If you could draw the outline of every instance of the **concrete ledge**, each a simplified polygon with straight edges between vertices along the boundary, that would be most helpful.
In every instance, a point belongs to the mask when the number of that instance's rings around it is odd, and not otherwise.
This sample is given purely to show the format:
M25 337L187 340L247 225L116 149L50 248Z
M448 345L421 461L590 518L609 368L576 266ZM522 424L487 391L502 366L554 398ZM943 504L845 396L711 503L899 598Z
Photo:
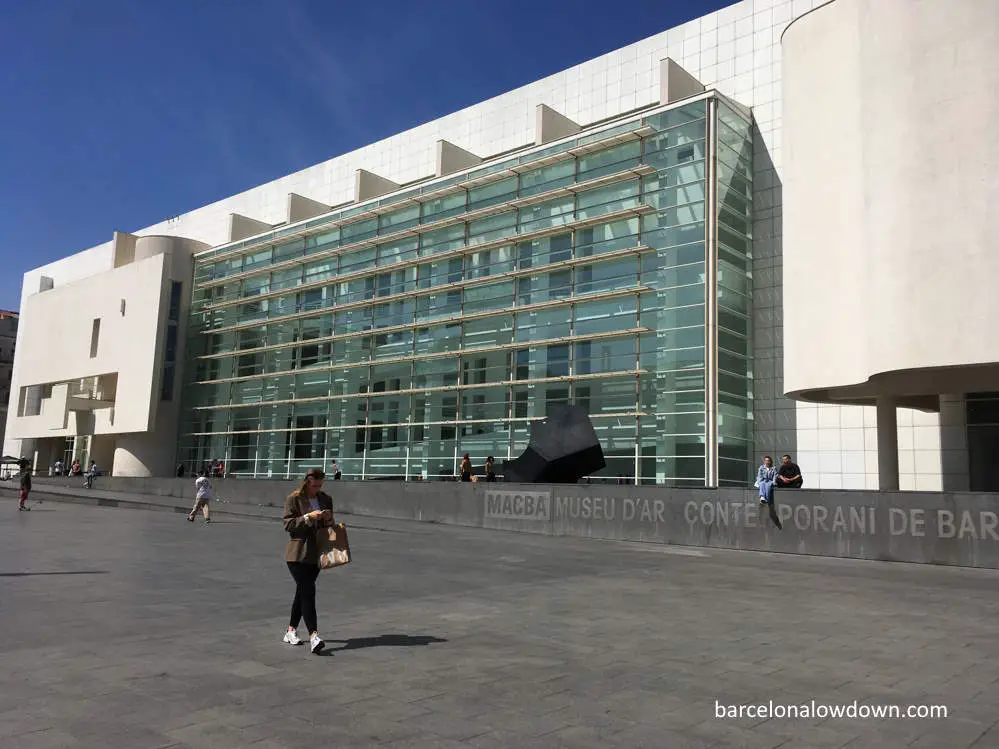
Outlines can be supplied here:
M336 510L345 514L409 520L541 534L838 557L976 567L999 568L999 494L806 490L777 490L776 502L784 528L779 531L760 506L754 489L670 489L652 486L465 484L453 482L326 482L326 490L333 496ZM255 480L218 479L213 482L225 511L280 512L285 496L301 484L296 480ZM193 479L98 478L94 489L134 496L136 502L157 497L168 498L186 511L193 499ZM80 479L37 479L34 494L43 494L47 485L80 487ZM83 488L73 494L87 495Z

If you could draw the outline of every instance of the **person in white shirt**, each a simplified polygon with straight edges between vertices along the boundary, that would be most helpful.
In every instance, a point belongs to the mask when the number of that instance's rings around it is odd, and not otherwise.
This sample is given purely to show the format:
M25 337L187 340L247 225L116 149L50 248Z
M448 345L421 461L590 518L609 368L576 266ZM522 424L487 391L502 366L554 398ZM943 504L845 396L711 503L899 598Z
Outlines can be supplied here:
M85 475L85 487L89 489L93 487L94 480L98 474L99 469L95 461L91 461L90 465Z
M213 498L213 491L211 483L206 471L202 471L197 479L195 483L196 493L196 501L191 511L187 517L188 521L193 522L197 514L199 509L203 510L205 524L210 523L210 514L209 503Z

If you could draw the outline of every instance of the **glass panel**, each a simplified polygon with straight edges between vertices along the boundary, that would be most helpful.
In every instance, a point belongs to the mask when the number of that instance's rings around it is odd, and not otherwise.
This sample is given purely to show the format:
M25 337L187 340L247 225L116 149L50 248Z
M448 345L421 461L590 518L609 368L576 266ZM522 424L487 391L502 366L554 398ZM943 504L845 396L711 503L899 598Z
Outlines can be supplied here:
M577 375L584 375L620 371L633 370L636 365L637 342L635 337L624 337L578 342L573 345L573 373Z
M574 197L569 195L525 208L519 211L519 229L523 234L568 223L573 221Z
M501 315L476 319L466 320L463 325L463 344L465 348L476 348L488 346L498 346L507 344L512 341L513 327L513 315Z
M514 284L513 280L498 283L477 285L466 288L464 294L463 313L468 314L489 310L499 310L509 306L513 303L514 289Z
M584 294L611 291L615 289L636 285L637 281L639 262L637 257L632 257L600 263L582 265L575 267L575 294Z
M639 180L635 179L579 193L577 197L577 215L580 220L618 211L638 205L640 184Z
M505 202L516 197L517 185L517 176L507 178L468 190L468 211L474 211Z
M572 234L566 233L524 242L517 245L517 268L525 269L571 259L572 253Z
M340 242L340 228L336 227L319 234L310 235L305 239L306 247L306 255L322 252L339 246Z
M420 207L417 203L394 212L382 215L379 219L379 229L380 233L387 233L400 230L414 226L419 223L420 211Z
M304 253L306 243L304 238L299 238L283 244L278 245L273 248L273 262L276 263L297 257L301 257Z
M576 257L584 257L639 246L639 218L630 219L587 227L576 232ZM642 243L648 245L650 244L643 236Z
M463 385L472 385L509 381L511 373L509 351L493 351L480 353L473 356L462 356L461 361L461 381Z
M341 236L343 244L354 243L366 239L375 235L378 228L378 217L369 219L346 225L341 227Z
M570 309L566 306L517 313L516 318L515 337L517 341L530 341L547 340L567 336L571 334L570 319Z
M482 250L469 255L466 264L466 277L470 279L485 277L508 272L514 269L514 264L513 246L504 247Z
M468 244L471 245L485 242L500 238L510 234L517 222L517 211L508 211L506 212L468 223Z
M637 140L631 140L613 147L583 156L578 159L578 180L583 181L618 172L638 163L642 144Z
M439 220L465 212L466 208L466 194L463 189L455 194L449 195L423 204L423 222L426 223Z
M520 196L525 197L553 190L571 183L575 180L575 162L571 158L561 162L530 171L522 173L520 179Z
M384 266L407 261L414 259L418 256L419 237L410 237L398 241L380 245L376 248L377 256L377 265Z
M616 299L595 301L577 304L575 308L575 315L574 332L578 335L612 332L637 327L637 303L635 297L629 296Z
M421 255L426 256L446 252L463 246L465 242L465 224L456 225L421 234Z

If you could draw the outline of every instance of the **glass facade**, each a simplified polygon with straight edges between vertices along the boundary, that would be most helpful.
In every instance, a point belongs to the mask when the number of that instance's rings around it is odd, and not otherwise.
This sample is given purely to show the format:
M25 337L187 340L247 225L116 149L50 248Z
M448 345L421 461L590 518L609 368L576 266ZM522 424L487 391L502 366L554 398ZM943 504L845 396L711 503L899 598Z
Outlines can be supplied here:
M718 484L744 486L755 469L753 441L752 324L752 239L753 151L751 123L724 102L718 101L716 117L717 143L716 147L717 235L715 245L717 256L716 298L717 302L717 386Z
M751 136L749 120L710 95L513 157L196 256L178 460L193 467L208 459L223 459L231 476L289 477L336 460L347 479L453 477L461 454L468 452L477 466L492 454L498 463L521 454L529 441L529 425L558 403L578 403L589 412L609 464L594 480L704 486L713 462L720 483L745 484L753 468L750 346ZM706 350L717 360L717 378L706 378ZM708 266L716 268L716 283L706 283Z

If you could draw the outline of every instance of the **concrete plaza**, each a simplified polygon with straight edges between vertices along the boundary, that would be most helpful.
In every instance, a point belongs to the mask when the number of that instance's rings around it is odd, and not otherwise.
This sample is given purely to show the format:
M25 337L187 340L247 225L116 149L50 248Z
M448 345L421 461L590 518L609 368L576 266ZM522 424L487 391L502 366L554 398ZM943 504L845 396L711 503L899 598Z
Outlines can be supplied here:
M188 523L177 513L94 507L47 501L22 514L5 491L0 536L0 745L18 749L59 747L315 749L319 747L988 747L999 746L999 640L995 632L999 572L534 536L349 516L354 564L319 576L320 627L331 650L326 658L281 643L294 586L281 558L285 535L276 520L220 514L212 526ZM946 705L947 719L716 718L716 701L724 705L768 703L782 704Z

